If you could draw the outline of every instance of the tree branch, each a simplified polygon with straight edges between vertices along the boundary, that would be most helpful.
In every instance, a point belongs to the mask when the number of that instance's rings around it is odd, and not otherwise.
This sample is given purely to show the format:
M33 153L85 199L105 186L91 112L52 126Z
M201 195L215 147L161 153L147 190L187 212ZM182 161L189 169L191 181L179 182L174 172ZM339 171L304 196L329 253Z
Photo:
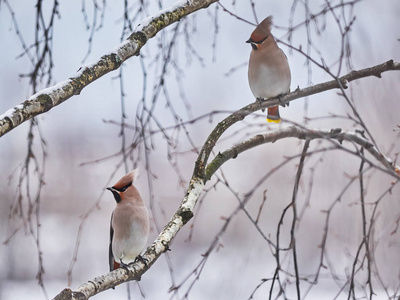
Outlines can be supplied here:
M140 278L163 253L169 250L169 246L176 235L183 226L192 218L195 205L204 187L203 181L192 179L189 185L187 193L183 199L177 211L170 221L163 229L155 241L147 249L143 256L147 261L146 265L142 261L138 261L125 268L120 268L104 275L99 276L83 284L75 292L68 288L65 289L53 299L58 300L80 300L87 299L103 291L125 282L132 280L140 280Z
M205 180L193 175L185 196L177 211L168 224L166 225L152 245L148 247L143 256L147 261L146 266L143 262L138 261L124 269L120 268L109 273L95 278L82 285L75 292L68 288L55 297L56 300L78 300L87 299L96 294L110 288L127 281L134 280L138 280L154 263L163 253L169 250L169 246L174 238L182 227L192 218L194 209L198 199L205 186ZM345 132L340 129L324 130L312 130L294 127L290 127L269 133L257 135L219 154L206 168L206 175L209 179L221 165L226 161L237 156L240 153L265 143L274 142L280 139L291 137L310 140L315 139L334 139L340 142L345 141L353 142L361 146L371 153L375 158L385 166L396 179L400 180L399 167L387 157L381 153L367 140L355 132Z
M312 140L313 139L323 139L336 140L342 143L342 141L349 141L357 144L364 148L378 161L386 168L388 172L396 178L400 180L400 167L394 163L391 159L382 154L373 144L356 132L346 132L339 128L328 130L313 130L305 128L300 128L292 126L287 128L281 129L263 134L259 134L228 149L226 151L218 153L216 157L206 166L206 178L210 179L213 174L227 161L231 159L235 159L240 153L260 145L267 143L273 143L281 139L292 137L300 139Z
M53 86L42 90L32 96L27 100L13 108L0 115L0 137L7 133L24 122L38 115L46 112L75 95L79 95L82 90L87 86L104 75L119 68L121 64L131 57L139 55L141 49L149 39L155 36L158 32L188 15L200 9L205 8L219 0L180 0L168 9L160 11L157 15L148 18L144 20L131 35L112 52L101 57L97 62L81 67L75 75L64 81L60 82Z
M289 102L299 98L308 96L332 89L343 88L347 88L347 83L357 79L372 76L381 77L382 72L393 70L400 70L400 62L394 62L392 59L382 64L356 71L352 71L348 74L330 81L318 84L302 89L297 88L294 92L289 93L280 97L271 98L261 102L257 101L248 105L233 113L218 124L209 136L204 145L196 162L197 170L196 176L203 178L210 178L205 176L205 168L210 154L220 136L231 126L237 122L243 120L248 115L255 111Z
M230 115L217 125L207 139L202 148L197 159L193 175L186 193L177 211L160 233L157 239L147 249L143 256L147 261L147 265L139 260L126 268L121 268L107 274L99 276L85 283L74 291L68 288L62 291L55 299L87 299L105 290L127 281L139 279L169 247L172 241L182 227L192 218L195 205L206 183L225 161L235 157L240 153L261 144L288 137L295 137L301 139L335 139L339 141L350 141L362 146L387 168L392 175L399 179L400 175L399 167L388 158L379 152L369 141L353 132L344 132L340 129L329 130L310 130L292 127L261 135L256 136L221 153L207 166L209 156L217 141L230 126L243 119L254 111L292 101L296 99L336 88L346 88L348 82L361 78L372 76L380 77L383 72L393 70L400 70L400 63L392 60L373 67L351 72L334 80L295 91L279 98L275 97L262 102L257 101L246 106ZM98 62L82 67L75 76L50 88L42 90L20 105L8 111L0 117L0 137L28 119L47 111L71 97L77 94L90 83L107 73L120 67L123 62L134 55L138 55L141 48L149 38L154 37L159 31L189 14L201 8L205 8L218 0L194 0L190 2L180 1L171 9L160 12L157 16L145 20L130 37L113 52L100 58Z

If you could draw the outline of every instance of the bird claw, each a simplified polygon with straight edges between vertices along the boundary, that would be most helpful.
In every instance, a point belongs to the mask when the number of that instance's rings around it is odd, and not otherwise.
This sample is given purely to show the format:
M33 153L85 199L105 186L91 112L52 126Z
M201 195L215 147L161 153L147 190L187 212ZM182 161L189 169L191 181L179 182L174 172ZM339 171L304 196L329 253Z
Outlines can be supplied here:
M285 103L282 101L282 97L286 94L281 94L275 97L279 98L278 99L280 103L280 106L285 107L289 107L289 102ZM262 103L265 99L264 99L260 97L259 97L256 99L259 104L261 105ZM262 108L261 111L264 112L265 112L265 108Z
M121 261L123 260L120 260L120 268L123 268L127 273L128 275L130 273L129 268L128 270L129 264L126 264Z
M287 107L285 106L289 107L289 102L285 103L282 101L282 97L286 94L281 94L277 96L278 100L279 100L280 104L282 107Z
M256 101L261 105L264 100L263 98L259 97L255 99L257 100ZM264 112L265 112L265 108L262 108L261 111Z
M145 264L146 267L148 267L148 259L147 259L140 255L138 255L135 260L136 261L134 262L139 261Z

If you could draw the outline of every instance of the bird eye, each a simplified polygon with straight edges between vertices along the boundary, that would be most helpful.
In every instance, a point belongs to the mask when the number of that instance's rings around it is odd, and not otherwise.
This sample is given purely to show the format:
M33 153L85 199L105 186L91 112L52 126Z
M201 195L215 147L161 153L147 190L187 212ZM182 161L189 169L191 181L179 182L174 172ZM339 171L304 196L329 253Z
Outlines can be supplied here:
M133 183L130 183L120 189L119 191L121 192L125 192L132 184Z
M125 186L121 188L116 188L114 187L112 188L120 192L124 192L133 184L131 183L130 183Z

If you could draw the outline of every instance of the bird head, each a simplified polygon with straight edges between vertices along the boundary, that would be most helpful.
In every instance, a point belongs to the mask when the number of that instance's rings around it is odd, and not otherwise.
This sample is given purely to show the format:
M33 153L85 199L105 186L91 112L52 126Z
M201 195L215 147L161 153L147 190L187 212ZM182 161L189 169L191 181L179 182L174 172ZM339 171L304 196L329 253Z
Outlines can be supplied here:
M259 45L263 43L271 34L272 16L269 16L263 20L256 28L252 33L249 40L246 41L246 43L250 43L253 49L256 50L258 49Z
M139 173L139 169L138 168L123 176L116 184L111 187L107 187L107 190L109 190L112 192L115 199L118 204L120 201L135 195L133 194L137 193L137 191L133 184Z

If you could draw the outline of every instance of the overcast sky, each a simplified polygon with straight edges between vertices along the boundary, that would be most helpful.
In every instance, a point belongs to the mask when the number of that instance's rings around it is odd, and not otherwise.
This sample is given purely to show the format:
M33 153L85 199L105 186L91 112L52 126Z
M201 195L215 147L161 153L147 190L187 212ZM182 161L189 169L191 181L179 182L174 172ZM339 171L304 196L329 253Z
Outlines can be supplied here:
M110 214L115 204L110 194L102 194L107 184L116 182L126 172L121 167L108 183L119 159L115 158L100 163L81 166L79 164L112 155L120 149L119 127L103 120L120 121L120 84L115 70L84 89L82 93L39 117L41 131L47 143L46 173L41 205L41 237L48 293L52 297L67 285L67 271L72 258L81 215L101 197L100 208L92 213L85 226L73 278L72 288L94 277L107 272L108 230ZM178 114L186 121L212 111L234 111L254 101L247 82L247 62L251 47L245 43L254 27L219 10L217 44L213 50L214 28L212 22L215 9L215 3L209 9L200 11L190 18L198 31L191 33L191 44L204 61L188 55L183 37L174 55L182 71L171 70L166 78L169 95ZM224 248L211 257L201 279L191 293L192 299L212 299L216 293L223 293L217 299L247 299L261 278L270 276L271 258L264 257L265 242L251 242L257 234L244 215L240 215L224 237ZM53 45L54 65L54 83L68 79L81 67L116 48L120 42L122 3L107 5L103 27L95 33L90 55L82 62L87 52L90 32L86 31L80 2L63 1L59 7L61 18L56 20ZM353 68L360 69L382 63L390 59L400 60L400 2L396 0L364 0L354 6L355 21L350 35ZM351 83L348 93L381 149L392 158L399 149L397 126L400 122L400 72L386 72L381 79L369 78ZM219 188L203 205L197 219L194 241L187 243L188 229L183 230L173 245L171 255L178 283L194 268L222 223L220 217L229 215L237 204L228 191ZM35 280L37 269L37 250L33 241L22 229L9 244L0 247L0 299L45 299ZM24 101L32 92L27 79L19 76L32 70L28 57L17 58L23 51L7 7L2 3L0 13L0 44L2 48L0 76L0 114ZM155 136L151 163L157 177L154 183L156 216L160 227L166 222L179 204L191 175L196 157L185 137L174 155L179 154L179 166L186 183L180 188L177 176L166 159L167 152L164 140L161 134ZM0 138L0 241L4 240L21 223L17 219L8 223L9 204L15 200L20 166L26 156L29 121ZM313 118L352 113L348 105L334 90L311 97L305 112L305 99L299 99L280 111L284 121L279 125L249 126L248 130L218 144L215 151L222 151L252 134L289 126L291 122L303 122L305 116ZM247 153L225 166L225 174L234 189L243 195L254 183L255 178L276 165L284 156L298 154L303 146L297 142L283 142ZM377 239L382 238L384 247L376 252L389 277L398 278L399 233L390 237L398 213L394 195L382 209L382 217L378 225ZM319 186L314 195L326 202L314 204L314 208L330 203L347 181L343 174L355 175L360 161L343 160L334 154L324 157L324 177L315 179ZM271 204L265 225L274 224L291 195L296 161L276 175L272 182L265 187L277 204ZM143 74L139 59L133 56L123 67L128 123L134 124L136 111L142 96ZM141 285L148 299L165 299L171 283L165 260L161 258L143 278ZM287 55L292 72L292 90L332 79L314 66L310 78L304 57L281 46ZM312 29L315 46L335 72L341 42L336 24L328 16L325 31L318 37ZM260 1L256 6L259 21L272 13L277 27L287 27L292 1ZM357 188L337 214L337 241L346 244L351 235L360 233L353 223L351 203L358 197ZM14 1L13 6L20 31L28 46L33 42L35 5ZM150 63L159 52L156 38L149 41L141 51L148 73L147 100L152 94L158 66ZM221 113L188 127L196 146L201 146L211 129L228 114ZM330 118L311 122L309 127L354 129L352 123L339 118ZM377 177L370 181L369 195L371 202L390 186L390 177ZM233 9L229 0L221 3L246 20L256 23L247 1L240 1ZM162 97L155 111L163 126L174 125L174 120ZM136 183L148 206L149 188L145 170ZM319 240L310 238L310 242L302 248L305 253L316 253ZM100 295L96 299L127 294L124 286ZM293 46L305 45L305 30L294 33ZM313 218L319 219L318 209L303 221L304 226L313 230ZM276 37L288 42L284 29L273 28ZM304 10L298 8L295 15L295 24L304 20ZM246 124L262 124L264 117L249 117ZM181 99L181 84L191 109L186 110ZM319 289L309 297L316 299L333 287ZM315 255L302 256L305 269ZM221 276L220 272L227 274L245 274L244 278L234 279L230 276ZM153 222L149 245L158 232ZM256 202L248 205L255 213L260 205ZM135 283L131 284L135 297L140 297ZM149 7L149 16L157 12L157 7ZM312 10L316 13L324 1L319 2ZM164 38L171 38L173 25ZM313 50L312 56L318 60L320 55ZM228 76L228 72L236 66L241 66ZM87 2L90 21L92 8ZM336 263L348 263L348 257ZM260 292L255 299L265 299ZM35 150L40 153L38 139ZM340 74L348 73L345 66ZM163 3L167 8L173 1ZM232 291L232 283L239 287ZM128 141L134 133L128 132ZM226 133L233 133L239 126Z

